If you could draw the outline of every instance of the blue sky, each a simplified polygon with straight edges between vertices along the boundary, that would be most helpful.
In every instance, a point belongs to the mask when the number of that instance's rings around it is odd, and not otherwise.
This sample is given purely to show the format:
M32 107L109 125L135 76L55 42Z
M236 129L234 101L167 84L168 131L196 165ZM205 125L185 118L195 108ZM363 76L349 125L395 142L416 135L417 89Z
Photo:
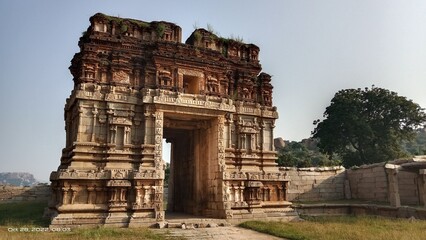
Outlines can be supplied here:
M426 107L426 1L366 0L313 0L223 1L96 1L42 1L2 0L0 4L0 20L2 24L0 38L0 105L1 109L0 128L0 172L11 171L25 171L33 173L37 179L47 182L50 172L58 167L61 151L65 143L63 106L73 87L72 78L68 68L72 57L78 50L78 39L89 25L89 17L98 12L120 17L133 18L147 21L162 20L174 22L183 28L183 41L194 31L194 26L205 27L209 24L224 37L238 36L261 47L260 60L264 71L273 76L274 94L274 103L278 108L280 117L276 124L275 135L292 140L298 140L309 137L313 128L312 121L321 117L335 92L341 89L376 86L392 90Z

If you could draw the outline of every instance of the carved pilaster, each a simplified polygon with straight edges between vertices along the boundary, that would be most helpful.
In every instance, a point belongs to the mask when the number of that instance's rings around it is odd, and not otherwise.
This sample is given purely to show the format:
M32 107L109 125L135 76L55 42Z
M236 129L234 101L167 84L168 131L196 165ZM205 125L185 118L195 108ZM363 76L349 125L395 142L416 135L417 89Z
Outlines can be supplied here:
M98 111L96 107L95 106L92 112L93 116L92 125L92 127L91 142L95 142L96 141L95 136L96 138L96 126Z
M69 203L69 199L68 195L69 187L64 187L60 190L62 190L62 204L65 205Z
M129 126L125 126L125 133L124 140L124 144L129 144L130 142L131 127Z
M84 111L82 106L78 106L78 123L76 131L77 131L77 142L80 142L81 140L82 131L81 133L82 120L82 115L83 111Z
M221 169L221 171L225 171L226 167L225 162L225 145L224 140L225 142L224 135L224 124L225 120L224 116L219 116L218 119L218 162Z
M88 194L87 197L87 203L90 204L94 204L96 200L96 198L95 187L91 186L88 186L87 189Z
M116 143L116 136L117 126L112 125L112 127L110 124L109 132L110 140L109 138L109 143L114 144Z
M161 169L163 168L162 155L162 149L163 129L163 112L159 111L155 112L155 126L154 130L155 150L155 168L157 169Z
M389 188L388 190L389 194L389 197L390 205L395 207L399 207L401 206L400 199L398 181L398 174L400 166L391 164L386 164L385 167L386 170Z
M102 187L95 187L96 194L95 195L95 199L94 203L98 204L103 203L104 203L104 196L103 198L104 192Z

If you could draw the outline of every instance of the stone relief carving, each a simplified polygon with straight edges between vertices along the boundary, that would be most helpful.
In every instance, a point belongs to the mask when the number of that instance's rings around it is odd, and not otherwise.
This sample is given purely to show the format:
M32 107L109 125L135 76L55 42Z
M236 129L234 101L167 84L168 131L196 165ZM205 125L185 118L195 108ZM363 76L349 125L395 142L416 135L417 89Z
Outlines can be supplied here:
M128 83L126 84L130 83L129 76L127 73L121 70L119 71L117 71L113 72L113 80L120 83Z

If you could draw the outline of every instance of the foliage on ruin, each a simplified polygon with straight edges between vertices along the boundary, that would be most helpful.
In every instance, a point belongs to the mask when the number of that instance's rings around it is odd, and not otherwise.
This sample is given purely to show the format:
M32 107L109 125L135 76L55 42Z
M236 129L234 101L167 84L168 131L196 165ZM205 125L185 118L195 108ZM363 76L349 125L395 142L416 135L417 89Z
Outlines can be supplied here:
M120 28L122 33L123 33L127 32L128 28L128 26L126 24L122 23Z
M159 23L156 27L156 32L158 37L161 38L163 37L166 27L165 24L161 23Z
M128 22L136 25L142 28L146 28L150 27L150 24L146 22L140 21L139 20L123 18L111 16L103 14L99 14L106 19L111 22L115 22L118 25L120 25L124 23L124 22Z
M324 120L318 120L314 121L315 128L312 133L313 138L319 139L318 146L321 151L331 156L336 154L341 155L344 167L388 161L407 156L407 152L402 148L402 141L411 141L415 136L415 131L425 123L426 119L426 115L420 106L407 98L399 95L395 92L373 86L372 88L358 89L344 89L336 93L331 102L324 113Z
M199 31L195 31L194 34L195 41L198 42L201 40L202 36L200 32Z

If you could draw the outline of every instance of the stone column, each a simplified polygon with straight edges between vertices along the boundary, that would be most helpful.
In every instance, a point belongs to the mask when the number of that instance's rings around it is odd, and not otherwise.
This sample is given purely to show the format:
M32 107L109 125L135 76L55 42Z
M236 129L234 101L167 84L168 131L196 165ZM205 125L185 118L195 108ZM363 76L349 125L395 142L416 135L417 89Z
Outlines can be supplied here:
M233 121L232 119L228 119L228 133L227 131L228 137L228 141L227 146L228 148L232 148L232 131Z
M68 187L64 187L60 190L62 190L62 205L68 204L68 193L69 189Z
M154 131L155 135L154 139L155 143L155 150L154 161L155 167L157 171L164 171L164 166L162 158L162 148L163 130L163 126L164 114L160 111L156 111L154 115L155 119ZM161 189L160 192L154 192L154 194L158 194L158 197L155 197L154 200L157 205L162 206L163 202L162 191L163 193L163 184L164 174L162 174L161 178L156 181L156 188ZM157 221L164 221L165 213L161 206L160 208L155 208L155 215ZM153 191L155 191L155 187L154 189Z
M74 204L75 202L76 196L78 189L77 187L72 187L71 189L71 193L70 204Z
M110 132L109 137L110 135L110 141L108 141L112 144L115 144L116 142L116 134L117 126L110 126Z
M263 119L262 119L259 125L260 127L260 132L259 130L260 137L260 139L259 143L261 151L262 150L266 150L264 149L265 135L265 129L266 125Z
M97 108L95 107L93 111L92 110L93 118L92 127L91 142L95 142L96 139L95 138L96 121L98 112Z
M130 140L129 142L130 136L131 127L129 126L125 126L125 134L124 141L124 145L132 143L131 142Z
M95 202L95 198L96 196L94 191L95 189L96 188L92 186L88 186L87 189L88 194L87 197L87 204L94 204Z
M82 115L83 111L84 111L82 106L78 106L78 123L76 131L77 131L77 138L76 136L77 142L80 142L81 140L81 136L82 132L81 128L82 124Z
M399 207L401 206L400 201L399 189L398 184L398 173L400 166L398 165L390 164L386 164L385 167L388 178L388 187L389 185L388 193L389 201L391 206L395 207Z
M270 132L271 130L270 135L270 149L268 150L273 151L275 150L274 145L274 137L273 133L275 126L274 121L271 123Z
M141 204L142 191L142 187L140 186L136 186L135 188L136 192L135 203L135 205L140 206Z
M95 187L95 192L96 192L95 196L95 200L94 203L97 204L103 204L104 202L103 193L104 195L103 190L103 188L101 187Z

